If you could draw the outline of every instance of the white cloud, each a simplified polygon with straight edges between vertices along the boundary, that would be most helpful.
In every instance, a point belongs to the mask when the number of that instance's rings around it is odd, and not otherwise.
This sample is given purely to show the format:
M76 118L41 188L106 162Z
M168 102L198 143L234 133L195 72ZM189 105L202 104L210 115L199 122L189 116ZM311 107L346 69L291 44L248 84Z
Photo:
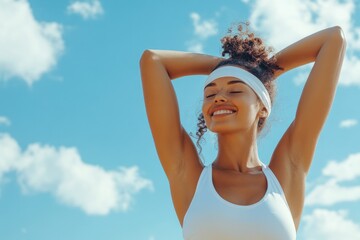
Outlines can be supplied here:
M330 161L324 169L323 168L322 174L325 176L332 177L334 180L339 181L348 181L353 180L359 177L360 177L360 153L354 153L356 154L351 154L344 160L339 162L335 161Z
M298 86L305 84L306 82L312 67L314 64L312 63L310 63L303 66L298 67L297 70L297 74L293 79L293 81L297 87Z
M339 84L341 84L345 86L350 86L355 85L360 86L360 78L358 77L359 73L358 69L360 69L360 60L359 56L354 54L355 53L351 53L351 49L352 48L348 47L347 53L346 53L341 71Z
M3 180L3 176L5 173L14 169L14 166L19 158L20 149L18 145L15 140L10 137L9 135L0 133L0 184Z
M103 14L104 12L103 8L100 1L98 0L95 0L91 1L76 1L69 5L67 9L69 13L78 14L84 19L88 19L95 18Z
M10 121L7 117L3 116L0 116L0 125L4 125L8 126L12 123Z
M153 189L152 181L139 176L139 170L137 166L127 168L121 167L117 170L108 171L98 166L88 164L82 161L81 157L76 148L62 147L56 148L52 146L35 143L28 146L26 150L22 152L16 141L9 134L0 134L0 176L12 170L16 171L18 177L18 181L24 193L39 192L45 192L53 194L58 200L64 204L80 208L88 214L102 215L107 214L112 210L124 211L128 210L133 201L134 195L143 189Z
M201 18L199 14L194 12L190 14L190 18L192 19L194 28L194 34L197 36L205 39L211 36L213 36L217 34L218 32L217 26L217 22L213 20L205 20L201 21Z
M317 185L306 197L305 202L307 206L313 205L330 206L340 202L351 202L360 200L360 186L341 186L335 181L329 181L324 184Z
M202 53L203 51L204 44L207 39L212 36L217 35L218 31L217 23L215 20L211 19L205 20L201 20L201 16L197 13L193 11L190 15L191 20L192 19L194 30L194 38L186 43L188 46L187 50L191 52L193 52Z
M340 127L343 128L349 128L354 126L357 125L358 121L355 119L347 119L342 121L341 120Z
M284 0L276 0L272 1L262 0L248 1L252 8L250 19L253 28L263 34L263 38L278 51L292 43L308 35L325 28L336 25L341 26L345 33L348 45L343 67L341 72L339 84L347 86L354 85L360 86L360 78L358 78L358 70L360 66L359 49L360 51L360 26L355 26L355 22L352 18L355 12L355 0L349 0L345 1L337 0L318 0L314 1L308 0L292 0L290 4L284 4ZM333 13L336 8L336 14ZM308 71L310 66L307 66Z
M196 53L203 53L203 44L200 42L194 41L196 42L188 42L188 51Z
M64 49L64 45L62 37L62 26L54 22L38 22L34 17L30 6L27 0L0 0L0 22L1 26L0 37L0 79L7 80L14 77L18 77L24 80L30 85L41 77L45 73L49 71L56 65L58 58Z
M351 239L360 239L360 225L354 222L347 218L347 211L332 211L324 209L315 209L311 214L303 217L304 221L304 231L305 239L310 240L315 240L324 239L328 240Z
M305 198L305 205L313 205L330 206L342 202L356 201L360 201L360 187L358 186L340 185L344 182L350 183L360 177L360 153L354 153L356 154L351 154L344 160L339 162L337 161L329 161L329 162L322 171L322 177L327 178L326 182L321 184L316 185Z

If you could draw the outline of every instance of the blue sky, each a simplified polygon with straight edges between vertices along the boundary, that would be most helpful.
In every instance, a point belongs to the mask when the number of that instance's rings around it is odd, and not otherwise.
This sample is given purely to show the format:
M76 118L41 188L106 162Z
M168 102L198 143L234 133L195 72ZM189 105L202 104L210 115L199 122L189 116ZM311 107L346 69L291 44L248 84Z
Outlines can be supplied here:
M302 1L294 0L291 5L286 1L246 0L214 1L118 1L72 1L0 0L0 239L11 240L101 239L150 240L182 239L181 228L172 205L168 182L159 162L147 120L142 92L138 60L145 49L165 49L201 52L219 56L221 51L220 39L234 22L250 20L254 31L278 51L294 41L327 27L338 25L343 28L349 44L334 103L319 140L311 169L307 179L306 203L297 239L360 239L360 146L359 142L360 98L360 4L353 0ZM268 163L275 146L293 119L302 89L311 64L281 75L278 80L278 93L266 132L259 140L259 155L264 163ZM192 76L173 80L179 104L182 124L188 132L196 133L197 116L201 109L203 76ZM209 165L216 155L215 136L208 132L202 145L204 162Z

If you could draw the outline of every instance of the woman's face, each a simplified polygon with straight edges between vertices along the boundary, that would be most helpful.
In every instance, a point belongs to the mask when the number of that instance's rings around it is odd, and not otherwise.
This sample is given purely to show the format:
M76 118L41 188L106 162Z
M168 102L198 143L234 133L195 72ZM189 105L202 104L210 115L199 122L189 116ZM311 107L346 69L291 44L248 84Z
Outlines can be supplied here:
M220 133L233 132L239 130L250 129L254 124L257 129L258 116L259 111L262 105L254 91L246 84L237 78L231 77L224 77L214 80L209 86L204 89L204 94L202 110L207 128L213 132ZM223 107L225 106L236 112L230 114L226 113L225 114L213 115L214 109L218 107Z

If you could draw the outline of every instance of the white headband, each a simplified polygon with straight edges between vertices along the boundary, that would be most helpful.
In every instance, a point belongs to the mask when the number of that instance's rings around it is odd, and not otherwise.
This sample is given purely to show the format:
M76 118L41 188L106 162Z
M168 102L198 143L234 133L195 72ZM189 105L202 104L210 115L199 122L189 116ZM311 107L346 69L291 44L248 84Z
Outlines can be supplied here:
M239 67L229 66L224 66L218 68L212 72L211 73L206 80L204 84L204 86L208 85L211 82L221 77L234 77L242 81L252 88L253 90L257 95L268 111L268 116L270 115L271 111L271 100L269 94L264 85L258 78L249 72Z

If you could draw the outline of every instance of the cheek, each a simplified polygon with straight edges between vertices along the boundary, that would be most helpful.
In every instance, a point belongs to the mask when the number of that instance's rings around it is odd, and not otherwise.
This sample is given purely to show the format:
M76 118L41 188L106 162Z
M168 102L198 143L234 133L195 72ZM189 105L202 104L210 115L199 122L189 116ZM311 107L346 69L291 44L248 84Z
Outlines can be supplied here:
M204 103L202 107L202 115L203 113L204 120L206 123L209 119L208 112L209 112L210 104L208 104Z
M202 106L202 113L204 116L205 118L209 110L210 106L210 104L204 100Z

